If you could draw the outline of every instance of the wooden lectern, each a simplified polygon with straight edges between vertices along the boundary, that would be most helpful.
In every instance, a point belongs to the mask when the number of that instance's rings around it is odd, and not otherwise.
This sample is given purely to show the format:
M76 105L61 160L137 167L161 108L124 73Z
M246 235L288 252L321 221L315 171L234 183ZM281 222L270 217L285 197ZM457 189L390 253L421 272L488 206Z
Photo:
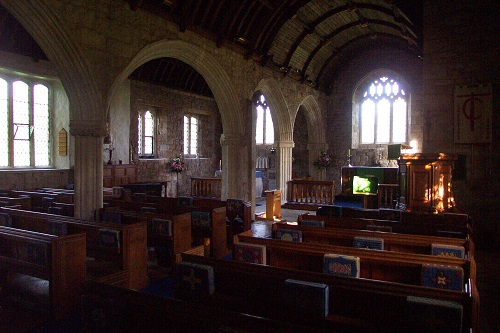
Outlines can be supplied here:
M272 221L276 218L277 219L281 219L281 197L282 191L280 190L267 190L269 191L265 191L266 197L266 220L268 220Z

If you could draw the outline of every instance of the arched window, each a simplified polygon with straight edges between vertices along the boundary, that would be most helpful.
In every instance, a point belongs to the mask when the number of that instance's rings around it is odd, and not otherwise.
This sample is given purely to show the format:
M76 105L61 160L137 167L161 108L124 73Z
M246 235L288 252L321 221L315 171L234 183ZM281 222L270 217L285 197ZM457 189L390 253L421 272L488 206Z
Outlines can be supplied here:
M138 150L139 156L144 157L150 157L154 156L155 140L155 122L154 111L150 110L145 110L147 111L139 112L138 123Z
M48 85L31 81L29 77L23 76L22 80L16 77L0 77L0 128L4 129L0 134L0 167L45 167L50 166L50 89Z
M361 95L359 102L359 142L361 145L380 144L407 143L408 121L408 97L407 92L400 82L386 76L382 76L366 85Z
M274 128L272 119L270 109L265 99L264 95L261 95L256 104L257 104L256 135L256 144L260 145L263 144L274 144Z
M185 156L190 157L196 157L198 154L198 139L199 123L199 119L197 116L189 115L184 115L184 150L183 152Z

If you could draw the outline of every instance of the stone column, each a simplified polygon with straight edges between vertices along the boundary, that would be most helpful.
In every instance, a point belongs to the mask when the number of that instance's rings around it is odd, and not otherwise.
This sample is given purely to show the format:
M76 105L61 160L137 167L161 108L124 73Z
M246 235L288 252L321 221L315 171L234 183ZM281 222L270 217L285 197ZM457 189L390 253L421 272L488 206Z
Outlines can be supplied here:
M277 188L282 190L282 194L281 200L282 204L287 202L288 184L292 177L292 149L294 145L293 141L276 141L274 145L275 145L277 153L277 165L276 170L277 184Z
M75 165L74 169L75 189L74 201L75 209L75 217L86 220L92 220L96 209L103 207L103 160L102 156L103 146L104 131L100 122L93 125L91 121L84 121L84 123L76 124L72 121L71 128L71 133L75 138Z
M239 198L248 201L252 201L252 188L255 188L255 166L250 167L249 152L250 147L246 143L248 139L241 135L237 134L222 134L220 141L222 148L222 200L229 198Z
M326 151L328 149L327 144L323 143L308 143L307 147L309 151L309 172L313 180L326 180L326 169L319 169L313 164L320 156L322 151Z

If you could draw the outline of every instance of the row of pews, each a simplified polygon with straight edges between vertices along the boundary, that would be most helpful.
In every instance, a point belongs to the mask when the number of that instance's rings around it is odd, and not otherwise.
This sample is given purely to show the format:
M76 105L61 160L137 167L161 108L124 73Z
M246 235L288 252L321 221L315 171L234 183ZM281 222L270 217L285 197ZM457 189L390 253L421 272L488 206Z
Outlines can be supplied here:
M14 304L24 307L37 307L43 315L57 320L80 310L80 297L82 293L82 285L91 281L116 285L129 290L140 290L148 285L148 249L154 248L162 259L162 265L173 266L180 258L180 253L191 249L194 244L204 244L204 254L220 258L228 254L228 247L232 242L233 234L228 232L250 227L250 205L241 200L223 201L213 199L171 198L138 195L133 197L134 201L105 195L104 208L97 210L93 221L81 220L67 214L56 214L48 212L55 203L72 205L72 193L55 189L43 189L35 191L9 191L1 194L5 199L0 208L0 306ZM237 224L231 225L229 221Z
M247 331L256 332L269 331L259 325L263 319L279 323L291 330L318 332L408 332L442 331L449 332L478 332L479 296L476 286L476 270L474 256L474 244L461 215L455 221L453 216L439 217L422 214L417 216L425 226L438 222L430 233L416 224L414 229L406 225L407 234L390 231L386 225L371 224L363 220L364 226L356 225L351 229L346 222L340 229L332 223L334 217L322 215L313 220L311 213L298 217L298 223L284 223L254 222L250 231L237 234L231 259L207 257L201 246L181 253L182 262L177 264L175 278L175 300L182 309L187 303L200 311L200 315L209 318L219 311L238 311L234 321L225 323L216 322L214 331ZM89 284L85 292L90 296L116 300L127 306L131 300L118 297L119 291L101 284ZM357 277L348 276L340 263L335 274L325 270L326 258L358 259ZM132 292L127 296L140 298L156 307L164 301L149 295ZM360 239L377 240L382 249L357 247L356 242ZM443 249L462 249L461 255L456 258L453 251L432 255L437 246ZM379 216L352 217L347 211L345 219L373 219L387 221ZM248 322L237 315L250 316L255 325L248 329ZM451 276L439 275L442 268L453 273L451 282L446 279ZM86 324L89 328L96 323L89 319ZM404 221L417 219L408 215ZM429 271L436 273L433 277L425 274ZM148 324L162 324L161 319ZM368 226L380 227L371 230ZM447 219L443 224L441 218Z
M209 200L203 203L195 203L196 198L166 198L140 195L129 201L108 197L104 208L96 212L95 222L82 221L66 216L25 210L16 205L0 208L11 217L11 226L0 229L1 244L2 284L22 286L21 277L29 276L45 281L54 288L46 288L48 307L59 316L67 312L67 304L79 303L86 331L148 331L279 332L283 331L324 332L414 332L442 330L452 332L478 332L479 297L476 286L474 246L471 236L471 223L465 214L440 216L428 214L412 215L406 212L364 210L354 211L325 207L316 213L298 216L298 223L249 222L248 216L244 217L242 230L236 230L226 222L226 217L232 215L228 205ZM175 299L169 299L139 291L148 281L133 276L142 276L147 279L146 254L146 247L164 248L169 263L175 263ZM455 267L462 276L457 289L423 285L422 273L426 267ZM325 254L359 259L358 278L325 273ZM431 256L434 244L463 248L463 257ZM381 250L354 247L355 239L375 239L384 246ZM140 226L140 232L131 237L137 244L128 251L130 237L121 237L129 226ZM305 296L290 287L297 283L314 287L314 293ZM62 227L55 222L65 222L66 236L49 235L51 230ZM56 288L62 278L67 288L62 292ZM218 239L213 230L226 234L226 239ZM125 262L131 253L137 255L129 264ZM106 261L115 263L117 269L110 269ZM232 260L227 258L227 248L232 249ZM296 233L301 242L289 241ZM248 246L253 252L239 255ZM67 294L67 300L61 300L60 294ZM285 231L292 237L282 237ZM213 211L221 214L214 218ZM61 251L61 244L68 244ZM213 224L214 219L223 222Z

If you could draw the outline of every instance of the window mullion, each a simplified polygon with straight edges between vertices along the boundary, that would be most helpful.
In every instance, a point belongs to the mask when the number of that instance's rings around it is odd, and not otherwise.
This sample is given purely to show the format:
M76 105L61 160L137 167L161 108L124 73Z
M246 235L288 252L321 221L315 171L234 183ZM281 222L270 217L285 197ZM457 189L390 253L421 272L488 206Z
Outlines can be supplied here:
M29 147L30 165L32 168L35 164L35 156L34 133L34 99L34 95L33 91L35 86L30 84L28 91L28 100L29 116L28 127L29 135L28 133L29 143Z
M393 133L394 119L393 115L394 109L394 101L391 101L390 104L390 114L389 112L390 118L389 136L389 141L392 145L393 141Z
M377 144L378 142L378 121L379 106L379 102L377 99L375 102L375 106L374 123L374 144Z
M13 124L14 118L13 113L14 101L13 103L14 98L13 93L13 81L10 81L8 85L8 112L9 130L8 128L9 133L8 137L9 143L9 166L12 167L14 166L14 153L13 155L14 147L14 137Z

